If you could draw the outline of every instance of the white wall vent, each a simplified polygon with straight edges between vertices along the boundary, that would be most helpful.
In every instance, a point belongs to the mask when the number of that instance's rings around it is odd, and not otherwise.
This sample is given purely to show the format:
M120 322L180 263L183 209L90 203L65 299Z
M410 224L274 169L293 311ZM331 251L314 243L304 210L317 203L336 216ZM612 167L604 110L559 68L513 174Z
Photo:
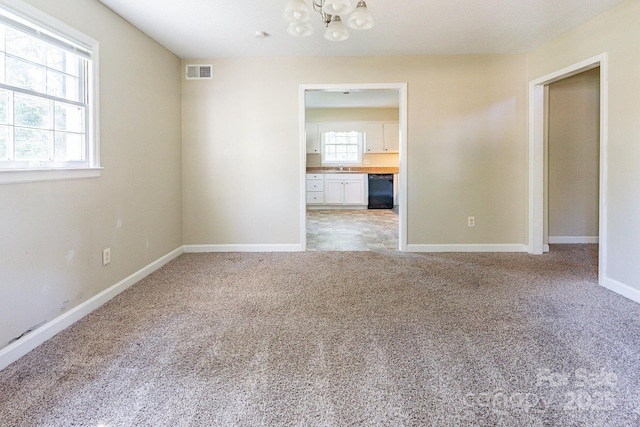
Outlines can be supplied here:
M195 79L212 79L212 65L186 65L186 79L190 80Z

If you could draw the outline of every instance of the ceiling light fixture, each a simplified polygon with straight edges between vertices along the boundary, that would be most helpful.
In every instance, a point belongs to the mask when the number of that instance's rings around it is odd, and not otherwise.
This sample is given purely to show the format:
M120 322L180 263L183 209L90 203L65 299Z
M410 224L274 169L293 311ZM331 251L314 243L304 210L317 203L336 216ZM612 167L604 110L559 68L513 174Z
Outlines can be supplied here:
M342 41L346 40L350 37L347 27L358 30L364 30L372 28L375 24L364 0L360 0L354 9L350 0L311 0L313 10L320 13L322 21L327 29L324 36L326 40L335 41ZM304 0L289 0L285 8L283 15L285 19L290 23L287 32L291 35L299 37L305 37L311 35L314 31L309 21L311 20L311 10ZM346 26L341 18L347 16Z

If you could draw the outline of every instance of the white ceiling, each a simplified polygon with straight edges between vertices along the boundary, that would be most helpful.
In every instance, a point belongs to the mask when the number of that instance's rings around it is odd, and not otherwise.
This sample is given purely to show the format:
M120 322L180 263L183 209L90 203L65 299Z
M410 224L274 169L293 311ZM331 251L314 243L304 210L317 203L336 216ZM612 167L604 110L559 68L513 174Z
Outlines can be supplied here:
M346 91L342 90L307 90L305 94L305 104L307 108L355 108L359 107L392 108L399 108L399 90L375 89L368 90L350 90Z
M618 0L366 0L376 24L374 28L366 31L351 31L350 39L343 42L330 42L323 38L323 28L319 15L312 22L316 33L306 38L295 38L286 33L287 24L281 14L288 0L99 0L183 59L224 57L269 56L382 56L391 55L524 53L550 40L624 1ZM267 31L271 37L260 39L254 37L255 31Z

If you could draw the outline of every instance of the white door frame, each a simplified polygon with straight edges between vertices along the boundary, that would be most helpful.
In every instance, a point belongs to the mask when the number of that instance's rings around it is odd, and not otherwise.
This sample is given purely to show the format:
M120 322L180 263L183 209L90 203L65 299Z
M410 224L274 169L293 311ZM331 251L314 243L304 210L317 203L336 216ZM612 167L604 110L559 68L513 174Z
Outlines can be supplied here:
M300 85L299 92L299 109L300 185L300 222L301 226L300 233L301 250L306 251L306 151L305 128L305 94L307 90L338 90L343 91L354 90L377 90L381 89L392 90L398 90L399 96L399 120L400 132L399 155L399 185L398 189L399 207L399 251L406 251L407 243L407 83L368 83L366 84L310 84Z
M608 71L607 54L603 53L534 80L529 83L529 218L528 223L529 235L528 252L534 254L542 254L545 248L543 240L544 226L544 217L543 213L545 192L544 187L544 142L545 122L544 118L545 110L545 86L555 82L593 68L600 67L600 122L599 211L599 279L601 284L605 276L607 236L607 180L608 162L607 157L608 135Z

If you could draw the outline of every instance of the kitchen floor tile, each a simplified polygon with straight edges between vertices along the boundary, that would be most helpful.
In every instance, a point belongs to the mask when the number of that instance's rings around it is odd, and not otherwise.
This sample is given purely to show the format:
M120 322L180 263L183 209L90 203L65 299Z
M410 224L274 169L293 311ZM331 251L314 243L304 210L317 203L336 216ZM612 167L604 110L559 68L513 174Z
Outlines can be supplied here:
M388 209L377 209L373 210L307 210L307 251L393 251L398 250L398 236L399 228L397 211Z

